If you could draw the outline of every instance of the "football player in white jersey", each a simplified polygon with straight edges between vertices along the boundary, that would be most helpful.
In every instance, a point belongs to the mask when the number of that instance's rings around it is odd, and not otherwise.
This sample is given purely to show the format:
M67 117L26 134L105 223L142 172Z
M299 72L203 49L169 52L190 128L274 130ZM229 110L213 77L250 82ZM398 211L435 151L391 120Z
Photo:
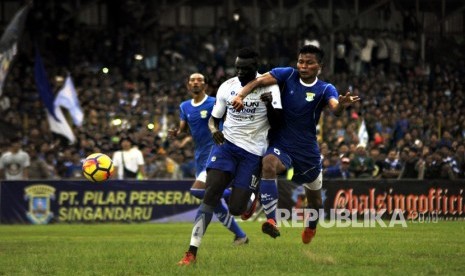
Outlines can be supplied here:
M204 75L200 73L194 73L189 76L186 88L193 98L183 101L180 105L180 119L179 128L175 128L168 131L168 136L172 138L176 137L181 133L189 130L195 145L195 157L196 177L195 181L190 189L190 193L196 198L203 199L205 192L205 185L207 174L206 169L207 161L210 155L211 150L215 144L212 138L208 125L208 121L211 115L216 99L206 94L208 86ZM235 235L233 244L238 245L246 244L249 240L244 231L240 228L235 219L230 213L226 201L229 198L231 191L226 189L220 202L215 208L214 213L217 217L219 221Z
M260 183L261 204L264 208L267 220L262 226L262 231L274 238L279 237L280 233L276 225L276 209L278 201L277 175L292 167L294 172L293 179L295 183L302 184L305 189L307 200L307 209L319 212L323 205L321 192L322 184L322 171L321 156L317 141L316 128L323 110L327 105L335 116L340 116L347 107L361 99L356 95L352 96L349 90L345 95L339 95L334 85L318 79L318 75L322 68L324 53L320 48L312 45L305 45L299 51L296 68L290 67L277 67L250 82L239 92L237 97L231 100L231 105L237 110L242 110L242 98L247 99L247 95L261 86L277 84L282 88L281 94L282 98L282 127L274 128L275 132L271 136L271 145L263 159L262 179ZM302 236L302 243L309 244L315 235L319 218L317 214L307 221Z
M261 158L266 151L268 144L267 136L270 125L268 117L273 115L266 110L281 109L279 89L277 85L262 87L254 90L244 101L244 108L238 112L231 106L231 101L244 86L258 76L258 53L250 48L242 48L238 53L235 63L237 76L226 81L220 86L216 96L216 102L209 123L209 127L216 144L213 149L207 164L206 192L203 201L198 209L191 237L190 246L184 257L179 261L177 265L190 265L196 261L197 250L211 220L215 206L219 203L224 190L228 187L232 188L229 204L229 210L232 215L241 215L246 210L248 202L258 183ZM272 102L262 100L270 92L272 96ZM222 132L219 127L221 119L225 117Z

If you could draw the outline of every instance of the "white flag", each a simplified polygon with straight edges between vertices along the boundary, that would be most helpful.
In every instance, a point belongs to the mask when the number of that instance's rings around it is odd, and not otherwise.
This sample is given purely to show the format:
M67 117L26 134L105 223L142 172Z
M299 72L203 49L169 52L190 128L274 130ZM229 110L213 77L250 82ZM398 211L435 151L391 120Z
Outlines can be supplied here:
M358 132L359 144L365 146L365 148L368 144L369 137L368 134L366 127L366 125L364 119L363 119Z
M54 101L55 106L61 106L67 109L72 117L73 121L76 126L81 126L83 121L84 115L80 106L77 95L74 85L70 76L68 75L66 78L65 83L62 89L58 93Z
M51 131L55 133L63 136L67 138L72 145L76 142L76 138L65 117L60 107L55 104L54 97L51 87L46 74L42 59L39 52L36 47L36 56L34 68L35 77L37 89L45 107L46 107L47 118L49 125Z
M63 113L60 107L59 106L55 106L55 114L59 121L58 121L46 110L48 122L50 127L50 130L53 132L63 136L67 138L70 142L70 144L74 144L76 142L76 138Z

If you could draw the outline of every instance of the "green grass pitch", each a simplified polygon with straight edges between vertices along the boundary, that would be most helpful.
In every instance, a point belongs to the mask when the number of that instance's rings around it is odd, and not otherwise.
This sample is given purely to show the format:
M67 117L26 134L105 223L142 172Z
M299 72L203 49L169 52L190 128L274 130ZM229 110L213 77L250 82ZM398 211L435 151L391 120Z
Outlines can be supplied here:
M281 236L275 240L261 233L261 226L259 222L245 222L240 224L251 240L248 245L236 247L232 245L233 235L218 223L212 223L209 228L198 253L198 262L193 266L179 268L176 264L188 248L192 223L144 224L69 224L40 226L26 225L0 225L0 275L224 275L228 274L241 275L427 275L435 274L446 275L462 275L465 270L465 221L441 221L437 223L408 223L408 227L397 226L392 228L375 227L371 228L319 228L315 238L309 246L301 243L301 228L281 228Z

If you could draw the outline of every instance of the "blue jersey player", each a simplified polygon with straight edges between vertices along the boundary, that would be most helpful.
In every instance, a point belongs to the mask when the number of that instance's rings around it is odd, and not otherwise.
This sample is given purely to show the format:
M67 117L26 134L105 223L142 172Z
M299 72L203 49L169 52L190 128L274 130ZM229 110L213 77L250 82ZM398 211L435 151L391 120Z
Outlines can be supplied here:
M192 99L184 101L180 104L180 121L179 128L170 130L169 135L175 137L189 128L190 133L194 142L196 177L201 182L205 183L206 175L206 171L205 166L212 147L214 144L208 126L208 121L211 115L211 112L215 103L215 98L210 96L206 95L207 84L205 82L205 77L199 73L195 73L190 75L187 85L187 88L192 97ZM193 186L197 186L195 182Z
M346 107L359 100L359 96L351 96L350 91L343 95L339 95L335 87L331 84L318 79L318 75L321 70L324 53L320 48L308 44L300 49L297 62L297 70L291 67L281 68L276 68L256 79L244 87L232 101L233 106L237 111L243 108L242 100L246 100L249 93L258 87L277 84L281 87L282 117L281 127L276 130L270 138L270 145L262 161L262 177L260 184L261 203L264 208L267 220L262 226L262 231L275 239L281 234L276 226L276 217L275 212L278 200L277 181L277 175L284 172L292 166L294 170L293 181L304 186L309 209L317 210L311 214L317 213L322 206L321 192L322 182L322 169L320 152L318 146L316 132L316 127L323 109L328 106L336 116L340 116ZM303 243L308 244L315 235L318 221L318 216L311 218L306 224L302 236Z
M194 73L189 76L187 85L187 89L193 98L185 101L180 104L180 121L179 128L169 130L169 137L176 137L181 133L189 130L194 142L195 152L196 179L190 190L191 194L197 198L202 199L205 193L206 173L206 164L212 148L214 144L208 125L212 110L215 103L215 98L207 95L206 92L207 86L204 75L198 73ZM237 224L234 218L229 212L226 202L223 198L215 208L214 213L218 218L229 230L235 234L234 244L239 245L247 243L248 239L245 234ZM223 197L229 196L230 190L225 190Z

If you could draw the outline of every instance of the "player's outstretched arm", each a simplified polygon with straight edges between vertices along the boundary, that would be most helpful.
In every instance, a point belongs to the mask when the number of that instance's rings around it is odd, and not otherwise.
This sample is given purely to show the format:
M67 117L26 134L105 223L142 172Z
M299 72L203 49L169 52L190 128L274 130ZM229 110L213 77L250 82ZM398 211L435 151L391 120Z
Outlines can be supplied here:
M244 106L242 100L252 91L256 88L259 87L267 86L275 84L277 84L277 80L268 72L250 82L242 88L242 90L238 92L238 94L233 98L231 103L234 109L238 111L242 110Z
M329 102L330 107L335 116L341 116L345 108L360 100L359 96L351 96L351 94L349 90L345 95L339 95L338 101L337 99L332 98Z

